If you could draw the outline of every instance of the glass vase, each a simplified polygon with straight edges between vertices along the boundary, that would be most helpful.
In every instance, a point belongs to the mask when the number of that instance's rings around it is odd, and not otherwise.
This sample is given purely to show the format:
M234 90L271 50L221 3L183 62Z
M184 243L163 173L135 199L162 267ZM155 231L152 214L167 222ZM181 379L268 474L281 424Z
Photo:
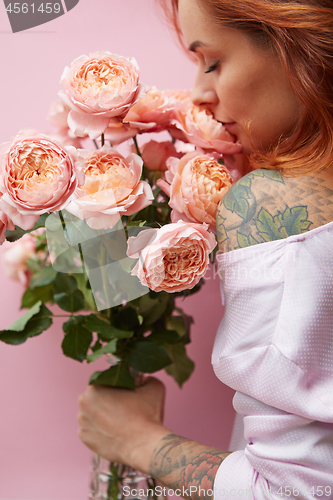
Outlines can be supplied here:
M157 500L161 500L165 498L163 495L163 487L156 484L156 481L151 477L127 466L109 462L94 453L92 464L92 474L91 479L89 500Z

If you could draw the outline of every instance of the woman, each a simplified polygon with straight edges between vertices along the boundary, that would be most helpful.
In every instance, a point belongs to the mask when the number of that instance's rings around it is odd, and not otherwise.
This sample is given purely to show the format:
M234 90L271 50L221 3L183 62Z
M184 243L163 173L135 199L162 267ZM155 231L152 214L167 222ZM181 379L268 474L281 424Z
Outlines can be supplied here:
M214 487L214 498L293 498L306 499L324 497L333 498L333 321L333 87L333 4L328 0L303 0L292 2L279 0L172 0L173 12L179 15L179 24L185 43L198 62L198 70L192 96L194 103L208 108L243 145L243 151L252 170L232 187L222 201L217 214L217 227L220 250L218 264L226 299L226 312L217 335L212 358L214 369L219 379L237 391L234 400L235 409L244 417L246 449L232 453L216 450L175 435L162 425L163 387L156 379L150 379L135 392L92 386L80 398L80 437L85 444L107 459L127 464L150 474L185 497L200 498L210 497Z

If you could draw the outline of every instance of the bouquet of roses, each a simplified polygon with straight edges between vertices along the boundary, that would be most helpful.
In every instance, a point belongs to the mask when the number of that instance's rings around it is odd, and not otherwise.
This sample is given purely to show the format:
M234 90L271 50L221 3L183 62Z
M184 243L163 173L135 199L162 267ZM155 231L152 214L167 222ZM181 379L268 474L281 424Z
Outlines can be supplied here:
M107 354L111 365L106 371L93 373L90 382L134 389L137 373L150 373L165 368L181 386L194 368L185 351L192 320L176 304L176 298L198 291L216 246L215 231L215 215L218 203L231 185L232 178L226 166L232 155L240 152L241 146L208 111L192 104L188 92L160 91L140 83L136 60L101 51L77 59L64 70L61 80L60 100L51 107L50 118L57 130L48 135L32 130L23 130L8 143L2 145L0 153L0 239L4 249L2 253L6 272L26 285L21 305L28 311L0 334L0 340L14 346L49 329L56 314L45 304L56 304L62 310L64 337L62 345L64 354L79 361L91 362ZM168 141L147 140L151 132L169 132Z

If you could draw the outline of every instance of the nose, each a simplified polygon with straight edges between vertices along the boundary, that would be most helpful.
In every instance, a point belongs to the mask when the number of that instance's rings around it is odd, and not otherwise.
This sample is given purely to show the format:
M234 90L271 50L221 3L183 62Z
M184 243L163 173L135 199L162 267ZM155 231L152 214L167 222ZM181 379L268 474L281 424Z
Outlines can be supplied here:
M209 108L212 104L213 105L217 104L218 97L214 88L210 81L209 74L202 74L198 72L194 84L191 95L191 99L194 104L198 106L204 106Z

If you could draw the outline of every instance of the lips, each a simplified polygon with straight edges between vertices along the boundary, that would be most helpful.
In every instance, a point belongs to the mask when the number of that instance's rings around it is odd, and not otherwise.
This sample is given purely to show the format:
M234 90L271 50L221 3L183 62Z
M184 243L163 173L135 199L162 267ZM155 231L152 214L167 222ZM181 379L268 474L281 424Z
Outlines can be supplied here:
M226 122L221 122L223 126L224 126L226 130L230 132L230 129L237 124L235 123L237 122L230 122L224 123Z
M220 124L224 126L225 130L233 137L234 141L234 142L238 142L237 136L234 130L234 134L232 131L234 127L236 124L236 122L220 122L218 123L222 123Z

